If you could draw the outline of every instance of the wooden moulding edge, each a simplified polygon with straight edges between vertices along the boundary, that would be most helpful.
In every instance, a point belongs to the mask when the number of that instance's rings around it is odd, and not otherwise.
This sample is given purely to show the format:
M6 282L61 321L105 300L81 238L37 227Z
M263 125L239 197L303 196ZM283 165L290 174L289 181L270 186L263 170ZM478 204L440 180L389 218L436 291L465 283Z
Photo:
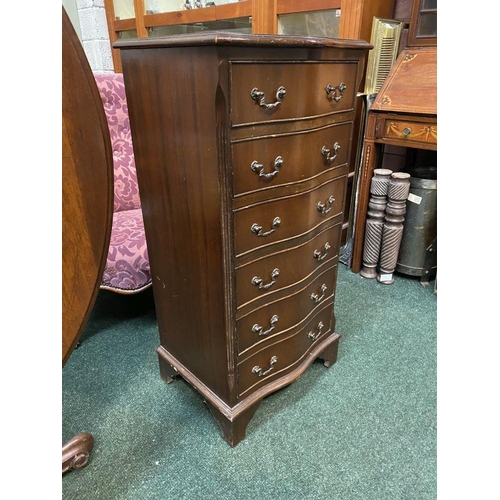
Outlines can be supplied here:
M158 355L175 369L177 373L181 376L230 421L235 420L240 414L244 413L247 409L266 396L290 384L299 378L322 352L329 346L341 338L340 334L334 332L312 349L300 364L290 372L266 385L247 396L233 407L230 406L219 397L197 377L193 374L161 345L157 349Z

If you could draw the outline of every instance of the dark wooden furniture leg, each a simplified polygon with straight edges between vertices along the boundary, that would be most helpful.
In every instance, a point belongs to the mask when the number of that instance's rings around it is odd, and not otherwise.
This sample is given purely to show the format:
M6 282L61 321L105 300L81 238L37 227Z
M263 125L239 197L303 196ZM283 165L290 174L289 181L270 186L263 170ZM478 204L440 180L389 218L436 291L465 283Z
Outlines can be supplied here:
M173 382L175 378L179 376L178 372L164 359L158 354L159 359L160 377L167 383Z
M239 414L232 420L231 420L223 414L214 406L209 402L205 400L205 402L219 425L223 439L232 447L234 447L245 438L246 429L250 421L253 417L257 409L261 405L261 400L257 401L245 410Z
M316 357L323 360L323 364L328 368L336 362L337 360L338 347L341 336L340 334L335 334L338 335L336 340L330 344Z
M373 174L377 161L377 145L374 141L375 133L375 116L369 114L366 129L363 149L362 166L359 183L358 200L356 210L354 232L354 239L351 268L353 273L359 273L362 266L363 247L368 206L370 194L370 187Z

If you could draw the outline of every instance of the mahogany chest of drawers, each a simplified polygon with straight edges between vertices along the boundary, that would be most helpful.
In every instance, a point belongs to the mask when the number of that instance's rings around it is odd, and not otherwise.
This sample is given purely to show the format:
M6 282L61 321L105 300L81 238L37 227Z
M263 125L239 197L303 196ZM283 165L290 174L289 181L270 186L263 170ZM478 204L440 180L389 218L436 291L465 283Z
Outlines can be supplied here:
M248 423L264 396L296 380L317 357L328 366L335 362L340 335L335 332L334 301L340 239L355 112L356 93L363 75L369 45L364 41L211 33L173 37L116 41L121 53L160 336L159 358L161 376L168 381L179 374L200 392L220 425L223 437L233 447L243 438Z

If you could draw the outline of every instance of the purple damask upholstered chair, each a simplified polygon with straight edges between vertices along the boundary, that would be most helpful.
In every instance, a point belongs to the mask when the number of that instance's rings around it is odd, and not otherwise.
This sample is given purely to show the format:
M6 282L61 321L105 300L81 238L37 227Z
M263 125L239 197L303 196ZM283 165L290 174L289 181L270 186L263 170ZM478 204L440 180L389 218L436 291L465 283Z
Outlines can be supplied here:
M124 294L136 293L150 287L152 283L146 242L137 180L135 163L123 77L122 73L93 73L103 103L111 138L114 168L114 209L111 239L107 261L100 288Z

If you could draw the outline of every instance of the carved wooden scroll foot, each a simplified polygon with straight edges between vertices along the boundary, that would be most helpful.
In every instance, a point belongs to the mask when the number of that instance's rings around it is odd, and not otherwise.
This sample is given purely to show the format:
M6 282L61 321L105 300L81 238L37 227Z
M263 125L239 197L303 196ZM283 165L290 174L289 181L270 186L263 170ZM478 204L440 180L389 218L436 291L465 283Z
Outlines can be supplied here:
M79 433L62 446L62 474L72 469L80 469L87 465L90 453L92 450L94 443L93 435L86 433Z

